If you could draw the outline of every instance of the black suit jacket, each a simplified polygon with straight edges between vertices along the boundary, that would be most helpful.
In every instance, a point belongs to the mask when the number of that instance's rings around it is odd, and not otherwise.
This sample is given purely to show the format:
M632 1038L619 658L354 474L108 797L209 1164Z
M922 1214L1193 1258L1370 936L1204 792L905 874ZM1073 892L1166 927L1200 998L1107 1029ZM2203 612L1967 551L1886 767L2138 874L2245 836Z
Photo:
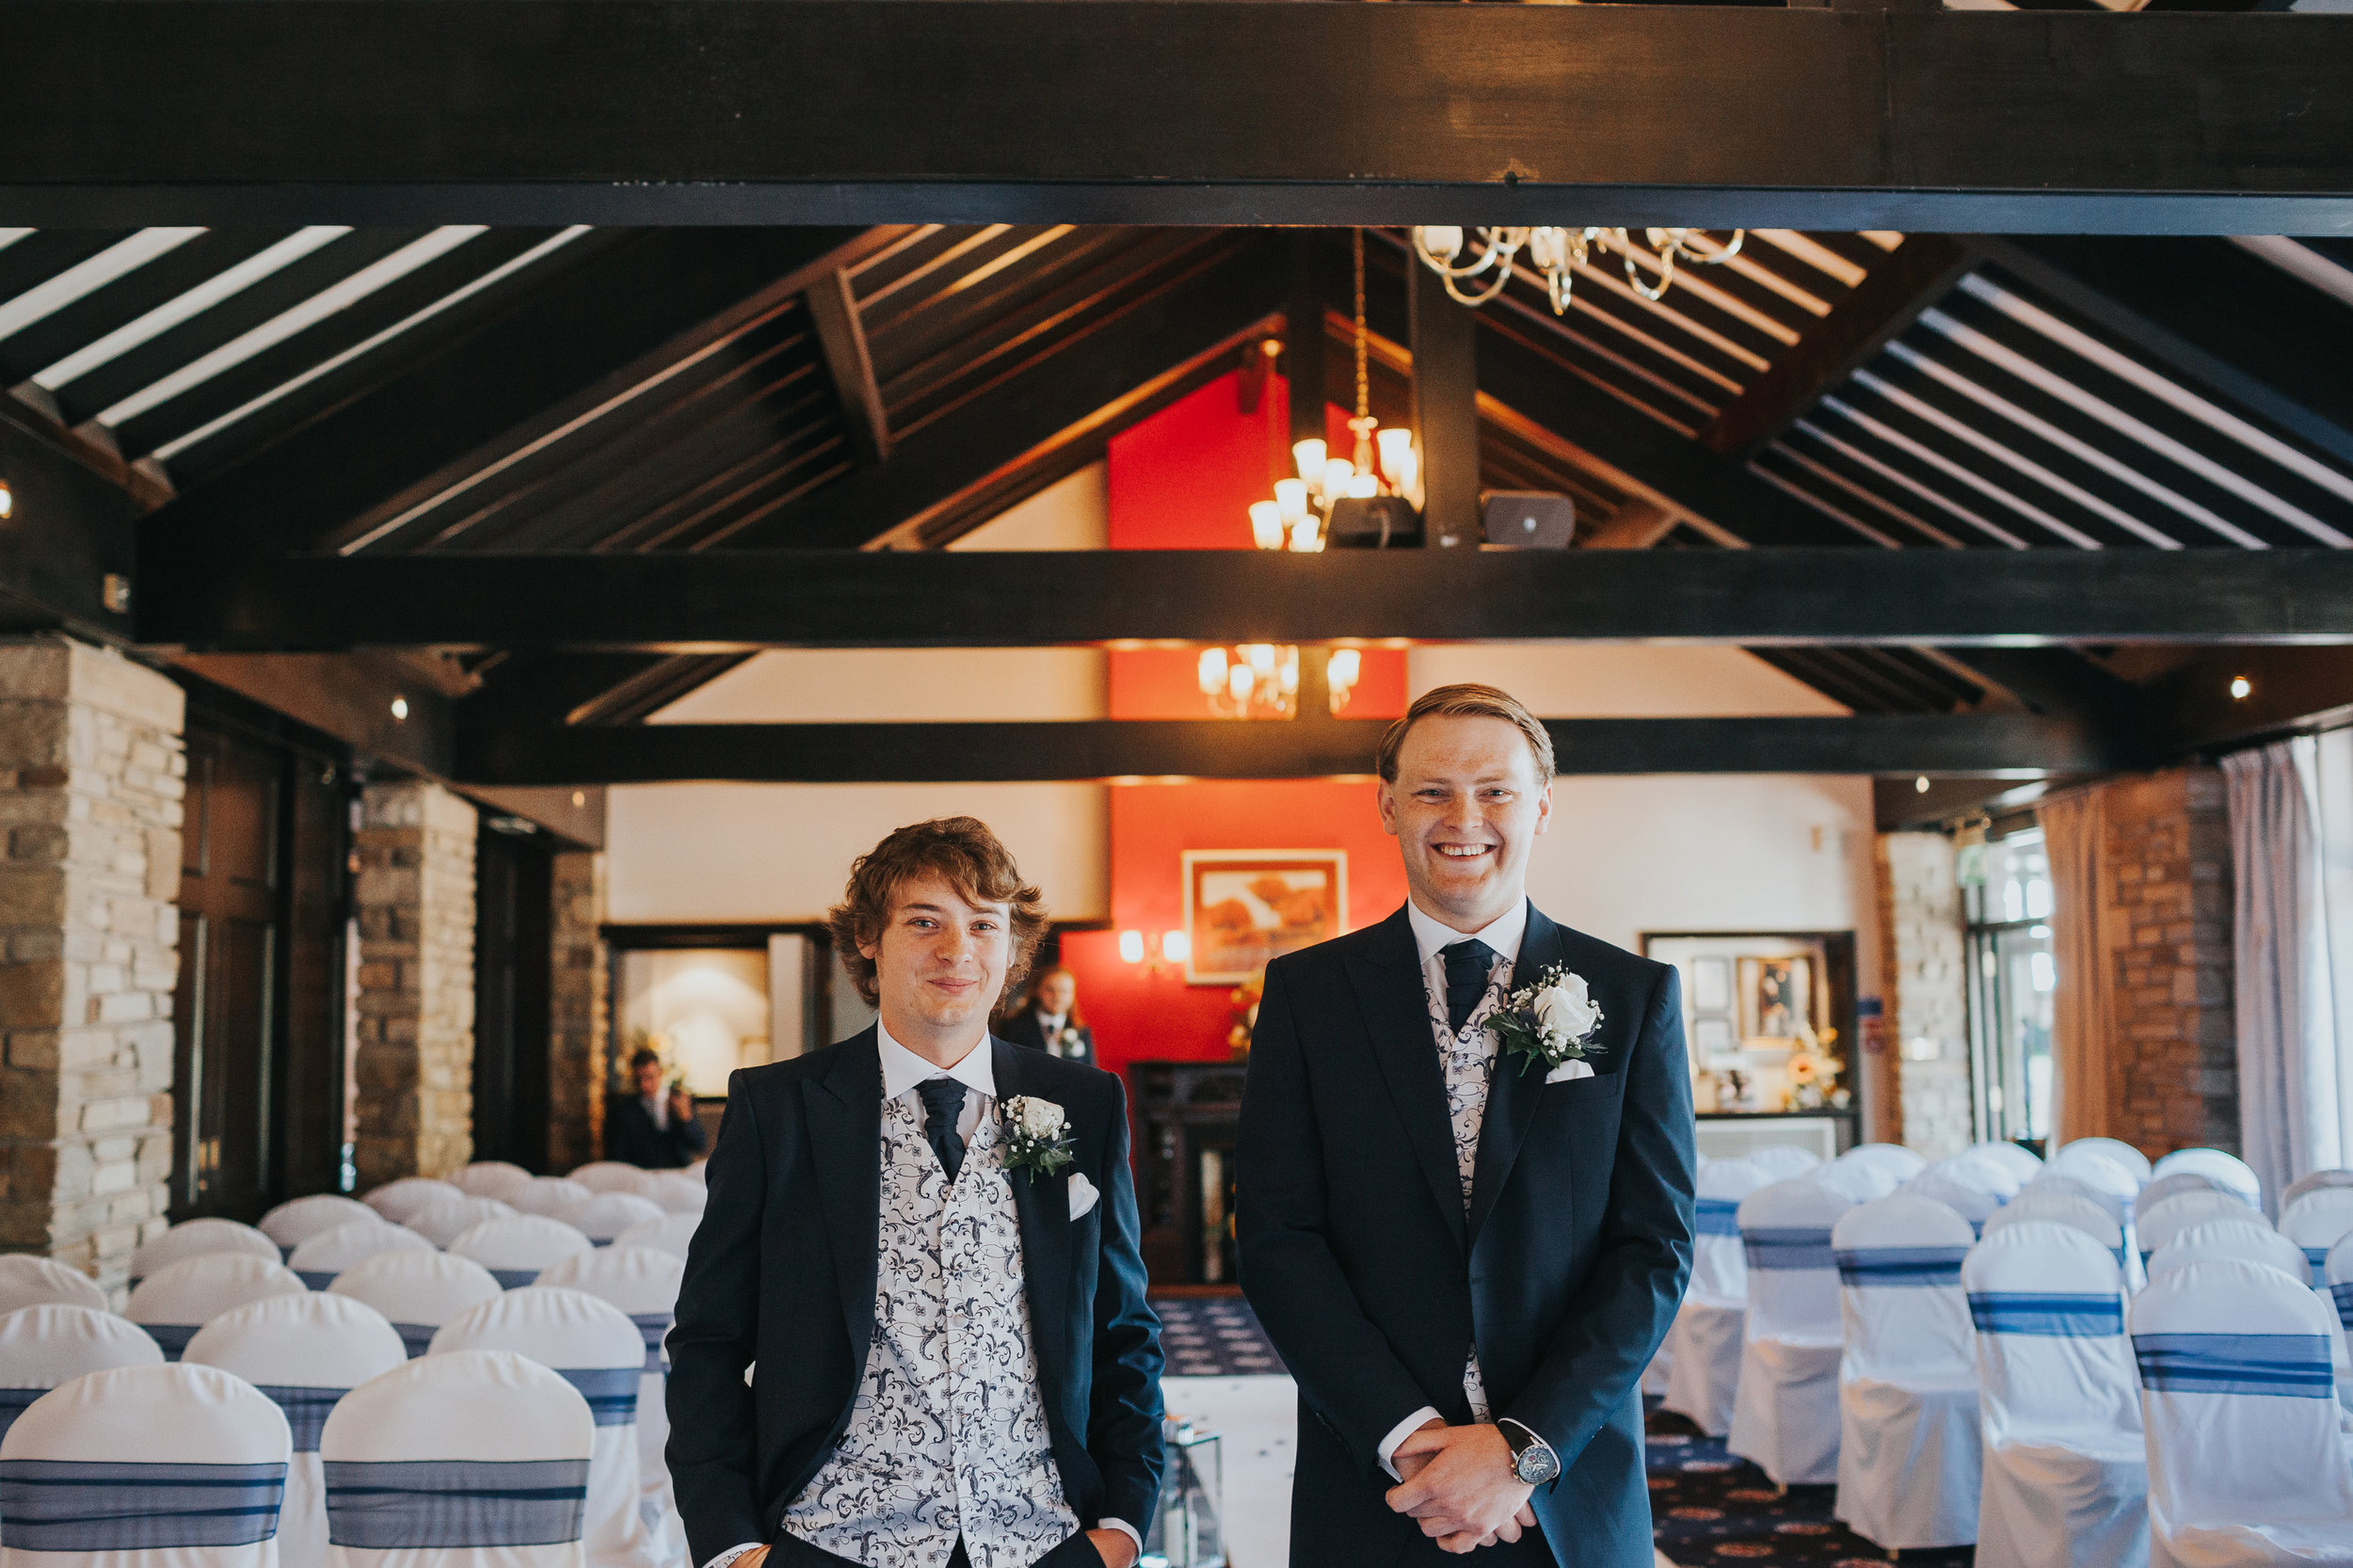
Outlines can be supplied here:
M649 1169L675 1169L683 1167L703 1151L708 1139L701 1126L691 1118L682 1122L673 1120L666 1128L657 1128L640 1097L631 1096L612 1103L604 1129L604 1158Z
M667 1462L696 1563L741 1543L774 1541L784 1511L823 1466L848 1425L872 1336L879 1246L882 1078L874 1029L801 1058L736 1072L708 1176L709 1202L691 1242L669 1347ZM999 1104L1024 1094L1062 1104L1075 1134L1076 1163L1054 1177L1013 1174L1029 1308L1052 1450L1066 1499L1086 1528L1109 1515L1146 1528L1152 1516L1161 1468L1160 1348L1140 1254L1123 1083L1113 1076L991 1039ZM1083 1173L1101 1195L1086 1216L1069 1218L1069 1176Z
M1046 1046L1038 1016L1033 1009L1026 1007L1001 1021L996 1032L998 1037L1023 1048L1044 1050ZM1063 1058L1093 1065L1096 1060L1094 1039L1090 1027L1083 1025L1073 1026L1080 1037L1083 1048L1079 1055Z
M1516 986L1557 963L1584 977L1605 1016L1592 1078L1549 1084L1515 1056L1498 1055L1466 1215L1416 943L1404 915L1272 963L1253 1043L1239 1139L1237 1214L1241 1286L1301 1389L1300 1444L1293 1497L1292 1563L1382 1568L1419 1536L1417 1525L1387 1509L1377 1446L1401 1420L1427 1404L1455 1424L1471 1418L1461 1380L1475 1342L1493 1415L1525 1422L1558 1450L1565 1474L1531 1499L1547 1544L1568 1568L1647 1568L1654 1561L1638 1378L1671 1322L1690 1269L1694 1195L1694 1128L1675 970L1558 925L1531 907L1513 974Z

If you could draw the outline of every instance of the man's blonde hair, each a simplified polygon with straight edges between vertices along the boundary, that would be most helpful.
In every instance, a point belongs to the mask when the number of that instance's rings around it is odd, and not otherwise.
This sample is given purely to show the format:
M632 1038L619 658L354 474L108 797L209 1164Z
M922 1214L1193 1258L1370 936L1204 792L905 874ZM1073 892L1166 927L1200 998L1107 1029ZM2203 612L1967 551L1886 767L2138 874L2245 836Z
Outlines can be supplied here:
M1503 720L1519 729L1531 749L1543 783L1549 783L1555 776L1555 757L1549 731L1515 698L1497 688L1480 684L1465 683L1435 688L1414 701L1403 717L1392 724L1382 738L1376 753L1376 772L1385 782L1394 783L1398 776L1398 758L1408 733L1417 723L1427 717L1486 717Z

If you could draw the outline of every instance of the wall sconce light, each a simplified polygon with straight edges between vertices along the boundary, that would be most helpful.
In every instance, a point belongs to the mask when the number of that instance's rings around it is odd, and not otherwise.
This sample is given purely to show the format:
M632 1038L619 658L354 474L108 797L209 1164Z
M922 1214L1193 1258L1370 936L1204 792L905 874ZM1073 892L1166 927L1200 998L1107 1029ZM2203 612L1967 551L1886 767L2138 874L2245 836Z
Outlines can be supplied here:
M1917 793L1927 793L1930 787L1930 780L1925 776L1920 776L1915 778L1914 789Z
M1190 938L1188 932L1177 930L1150 934L1138 930L1124 930L1119 934L1118 946L1121 960L1131 965L1143 965L1145 975L1156 975L1172 967L1180 967L1190 958Z
M390 707L391 713L396 722L405 722L409 712L409 706L405 696L396 695L392 700Z
M6 520L13 515L14 498L11 487L4 480L0 480L0 520Z
M2233 677L2228 687L2231 697L2236 700L2243 700L2251 694L2251 683L2248 677L2241 675Z

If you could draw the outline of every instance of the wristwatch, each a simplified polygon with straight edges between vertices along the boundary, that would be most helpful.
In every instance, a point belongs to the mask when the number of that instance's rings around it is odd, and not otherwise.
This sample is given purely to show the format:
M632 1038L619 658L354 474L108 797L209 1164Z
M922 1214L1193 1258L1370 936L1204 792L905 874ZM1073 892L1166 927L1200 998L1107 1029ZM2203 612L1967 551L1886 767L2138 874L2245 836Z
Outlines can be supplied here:
M1496 1423L1512 1449L1513 1473L1519 1481L1531 1486L1548 1483L1561 1474L1561 1464L1556 1451L1533 1430L1515 1420L1505 1418Z

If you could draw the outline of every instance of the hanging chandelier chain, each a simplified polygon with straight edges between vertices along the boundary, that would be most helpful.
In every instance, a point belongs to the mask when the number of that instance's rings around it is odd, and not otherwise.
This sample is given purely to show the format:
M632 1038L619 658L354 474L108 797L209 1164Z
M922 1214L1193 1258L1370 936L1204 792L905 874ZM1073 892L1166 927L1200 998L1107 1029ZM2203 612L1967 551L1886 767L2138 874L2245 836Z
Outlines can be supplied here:
M1361 422L1369 418L1369 404L1368 344L1364 230L1359 227L1353 231L1355 418Z

